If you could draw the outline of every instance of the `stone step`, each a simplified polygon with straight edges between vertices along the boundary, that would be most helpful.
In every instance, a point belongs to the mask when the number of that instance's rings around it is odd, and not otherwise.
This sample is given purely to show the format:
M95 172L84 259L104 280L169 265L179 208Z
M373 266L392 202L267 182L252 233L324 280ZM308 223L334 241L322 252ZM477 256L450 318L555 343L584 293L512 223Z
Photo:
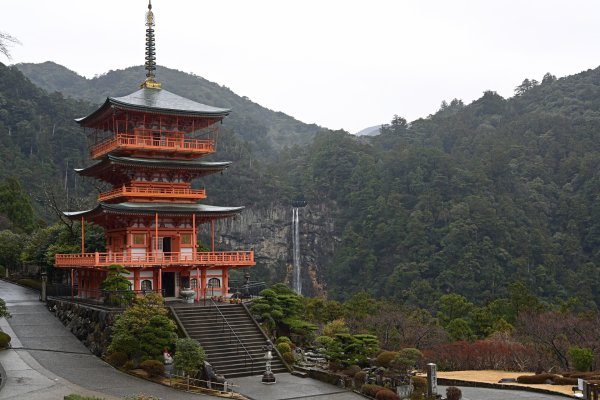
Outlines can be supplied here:
M190 337L198 341L204 349L207 355L207 359L219 373L224 375L228 378L262 374L265 368L264 352L263 348L266 343L267 339L247 311L242 305L220 305L218 310L213 307L202 307L194 306L173 308L174 312ZM284 364L275 353L272 362L272 372L289 372ZM249 366L250 360L243 361L247 355L246 350L253 361L253 367ZM243 343L243 347L239 344L239 340ZM228 322L224 327L224 320ZM231 334L230 327L235 334Z

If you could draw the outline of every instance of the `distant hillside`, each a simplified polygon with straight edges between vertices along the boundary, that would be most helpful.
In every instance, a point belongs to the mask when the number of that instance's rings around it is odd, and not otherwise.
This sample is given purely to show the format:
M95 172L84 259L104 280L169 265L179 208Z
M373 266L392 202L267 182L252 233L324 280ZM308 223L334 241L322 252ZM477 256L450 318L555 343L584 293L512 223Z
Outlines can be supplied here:
M48 94L27 80L19 70L13 67L7 67L0 63L0 180L13 176L17 178L33 198L38 216L47 218L51 215L48 209L43 207L51 200L48 196L51 190L57 201L66 201L66 188L70 193L71 200L76 196L85 197L91 193L92 186L76 178L72 169L89 163L86 147L86 139L81 130L73 120L74 115L88 114L94 107L86 102L65 98L59 93Z
M224 127L231 129L242 139L252 145L254 151L264 154L277 149L296 144L308 144L315 134L324 130L315 124L305 124L281 112L276 112L263 107L247 98L239 96L228 88L209 81L201 77L176 70L158 66L156 75L163 88L177 94L205 104L232 109L230 116L225 119ZM146 74L142 66L131 67L124 70L111 71L95 78L88 79L52 61L39 64L19 64L15 66L35 84L49 92L58 91L73 98L86 100L95 104L100 104L109 96L116 97L126 95L136 90Z
M379 134L380 133L379 131L381 127L381 125L375 125L377 126L372 126L361 130L361 131L355 133L354 135L357 136L375 136Z

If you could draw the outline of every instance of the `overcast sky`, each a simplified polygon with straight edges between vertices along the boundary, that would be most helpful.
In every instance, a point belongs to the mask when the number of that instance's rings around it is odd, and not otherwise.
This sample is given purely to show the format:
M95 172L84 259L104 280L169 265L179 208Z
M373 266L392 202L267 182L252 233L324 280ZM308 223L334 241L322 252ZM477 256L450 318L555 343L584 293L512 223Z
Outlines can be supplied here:
M541 80L546 71L562 78L600 65L600 2L575 0L416 1L288 0L152 0L156 20L157 64L195 74L230 88L235 92L271 109L284 112L300 120L334 129L342 128L353 133L369 126L389 122L395 113L411 120L436 112L442 100L459 98L468 103L480 97L485 90L493 90L505 97L511 96L515 87L526 78ZM144 18L148 0L0 0L0 30L18 38L23 45L12 47L13 63L53 61L87 77L144 63ZM130 83L132 91L137 89L138 81Z

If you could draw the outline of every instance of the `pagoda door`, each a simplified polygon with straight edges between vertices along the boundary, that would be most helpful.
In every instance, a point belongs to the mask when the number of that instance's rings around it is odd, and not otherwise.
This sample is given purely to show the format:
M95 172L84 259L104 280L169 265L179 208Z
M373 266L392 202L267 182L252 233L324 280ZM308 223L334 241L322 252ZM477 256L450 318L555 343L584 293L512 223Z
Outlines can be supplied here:
M158 237L158 247L156 241L155 236L152 241L152 251L158 259L164 259L164 253L171 253L172 249L172 237Z

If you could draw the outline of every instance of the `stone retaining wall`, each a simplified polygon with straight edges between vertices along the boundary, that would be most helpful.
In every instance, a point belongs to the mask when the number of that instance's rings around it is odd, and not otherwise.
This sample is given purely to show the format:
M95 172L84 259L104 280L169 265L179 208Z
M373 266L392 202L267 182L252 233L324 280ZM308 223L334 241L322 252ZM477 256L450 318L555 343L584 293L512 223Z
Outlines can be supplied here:
M91 352L97 356L103 356L110 342L112 334L112 328L115 318L120 312L107 310L83 304L74 303L67 301L49 298L47 301L47 307Z

